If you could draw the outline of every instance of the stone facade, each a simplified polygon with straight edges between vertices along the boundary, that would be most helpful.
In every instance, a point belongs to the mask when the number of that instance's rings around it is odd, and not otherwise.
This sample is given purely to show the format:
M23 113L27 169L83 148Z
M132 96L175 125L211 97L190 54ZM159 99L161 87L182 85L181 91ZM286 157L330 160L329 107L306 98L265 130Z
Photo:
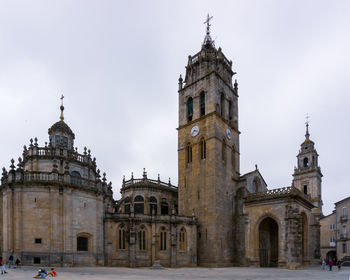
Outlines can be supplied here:
M333 211L333 213L320 219L320 242L321 258L325 260L329 260L331 257L332 259L336 257L336 238L337 234L336 225L336 211Z
M10 170L3 169L0 191L0 236L2 257L6 258L13 254L27 264L72 266L76 265L141 266L230 266L234 265L277 266L296 269L319 259L320 247L320 228L319 219L322 215L321 182L322 175L318 163L318 155L308 133L299 153L292 186L275 190L268 190L266 182L256 166L255 170L242 175L240 171L240 154L238 120L238 82L232 83L232 62L227 59L220 48L216 48L211 38L208 25L207 34L199 52L189 57L184 81L180 75L179 87L178 166L179 188L163 181L149 179L144 170L142 178L123 180L120 200L114 202L111 183L107 184L106 175L101 176L91 152L85 148L81 155L74 146L75 135L64 121L63 112L65 107L61 106L61 119L49 129L49 143L40 148L36 139L31 141L29 148L24 147L23 158L18 160L17 169L12 159Z
M336 241L336 246L337 258L342 260L346 258L350 259L350 240L349 236L350 224L349 214L350 208L350 197L349 197L335 203L336 223L336 234L337 232Z

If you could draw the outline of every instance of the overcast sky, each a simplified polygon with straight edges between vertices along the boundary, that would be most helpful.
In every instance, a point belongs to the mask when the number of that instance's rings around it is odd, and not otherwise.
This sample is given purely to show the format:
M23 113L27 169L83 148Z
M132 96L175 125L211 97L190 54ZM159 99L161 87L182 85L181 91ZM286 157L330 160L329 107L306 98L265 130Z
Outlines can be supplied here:
M99 167L113 183L114 197L118 199L123 174L128 178L133 170L135 177L141 177L144 166L150 177L156 178L158 173L165 182L170 176L173 184L177 184L178 76L185 73L187 57L199 52L205 33L204 21L208 11L212 16L212 37L233 65L239 85L239 114L241 162L241 174L248 172L257 164L270 189L290 185L298 151L305 137L305 115L310 114L310 133L320 157L319 162L322 169L324 213L329 214L334 207L333 203L350 195L349 173L350 169L350 135L348 122L350 118L350 68L350 1L344 1L163 1L0 1L0 166L9 167L11 158L17 159L31 138L38 137L41 146L48 140L47 129L59 119L60 94L65 94L65 120L75 133L77 147L81 153L86 145L96 158Z

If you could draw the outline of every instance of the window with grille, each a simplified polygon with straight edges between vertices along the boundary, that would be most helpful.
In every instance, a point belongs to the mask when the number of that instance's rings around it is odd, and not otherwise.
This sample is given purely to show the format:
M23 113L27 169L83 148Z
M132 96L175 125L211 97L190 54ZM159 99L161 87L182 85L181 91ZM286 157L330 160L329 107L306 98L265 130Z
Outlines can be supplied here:
M167 249L167 232L165 228L163 226L160 231L159 238L159 244L160 242L159 247L160 251L166 251Z
M88 239L87 237L83 237L79 236L81 237L77 237L77 251L88 251Z
M127 247L127 231L125 227L121 227L120 229L119 227L118 234L118 243L117 248L120 249L126 249Z
M182 228L179 234L179 250L181 251L185 251L186 249L186 230L183 228Z
M144 226L142 226L139 231L138 234L138 249L141 250L146 250L146 230Z

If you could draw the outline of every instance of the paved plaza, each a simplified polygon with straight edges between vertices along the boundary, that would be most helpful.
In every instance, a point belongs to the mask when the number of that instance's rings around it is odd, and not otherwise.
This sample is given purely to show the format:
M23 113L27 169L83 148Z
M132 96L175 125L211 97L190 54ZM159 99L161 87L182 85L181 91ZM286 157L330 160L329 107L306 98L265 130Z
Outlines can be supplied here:
M339 272L336 267L334 271L323 271L318 267L312 267L301 270L291 270L272 268L182 268L167 268L163 269L141 268L133 269L129 268L93 267L82 267L78 268L57 268L58 276L56 279L69 279L76 280L99 279L103 280L112 279L151 279L155 280L160 279L164 280L169 279L210 279L251 280L264 279L275 280L286 279L290 280L297 279L309 280L314 279L320 280L325 279L331 280L336 279L349 280L350 268L344 268ZM32 279L38 269L35 267L25 267L18 269L8 269L8 274L0 275L0 279Z

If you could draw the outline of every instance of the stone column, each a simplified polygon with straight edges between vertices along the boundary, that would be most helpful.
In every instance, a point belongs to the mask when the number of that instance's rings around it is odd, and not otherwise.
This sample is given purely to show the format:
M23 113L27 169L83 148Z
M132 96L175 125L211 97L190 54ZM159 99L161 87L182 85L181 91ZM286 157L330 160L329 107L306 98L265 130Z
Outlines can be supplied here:
M133 217L131 218L130 219L130 227L129 250L129 261L130 267L135 267L136 263L136 240L135 225ZM130 214L133 216L133 213Z
M171 244L170 253L170 266L172 267L176 267L177 249L177 244L176 231L177 229L175 221L175 216L173 215L171 215L170 234L170 246Z

